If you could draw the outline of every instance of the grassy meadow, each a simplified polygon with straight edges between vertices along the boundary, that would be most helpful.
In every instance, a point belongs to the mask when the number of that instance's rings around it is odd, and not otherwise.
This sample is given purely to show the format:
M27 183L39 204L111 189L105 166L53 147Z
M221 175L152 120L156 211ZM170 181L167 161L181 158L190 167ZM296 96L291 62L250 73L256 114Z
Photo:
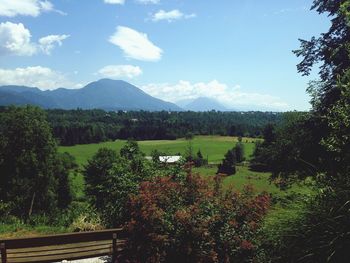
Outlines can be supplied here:
M209 165L204 167L196 168L193 171L204 176L214 176L217 171L217 164L221 162L225 153L237 143L238 137L216 136L195 136L191 142L194 154L200 149L204 157L209 159ZM293 187L287 191L282 191L274 184L269 179L271 174L250 171L247 166L237 166L237 174L227 177L223 181L224 187L233 187L240 190L247 184L251 185L259 192L267 192L276 195L284 195L294 191L302 193L310 190L306 187L298 185ZM88 160L97 152L99 148L105 147L119 151L127 141L122 140L118 140L113 142L107 142L96 144L79 145L66 147L59 147L59 152L67 152L73 155L82 169ZM189 145L189 141L184 139L176 140L138 141L138 143L141 149L146 155L150 155L152 151L156 149L169 155L184 154ZM84 179L80 173L71 174L72 187L77 199L84 198ZM244 150L245 159L249 160L253 152L254 148L255 139L249 138L243 138Z
M237 137L219 136L197 136L191 141L194 154L200 149L204 158L208 158L209 163L219 163L222 159L225 153L234 146L238 139ZM124 140L117 140L113 142L106 142L95 144L90 144L71 146L65 146L59 147L59 152L67 152L76 157L76 160L79 165L83 165L97 152L99 148L106 147L118 151L125 145L126 141ZM143 141L139 141L138 143L141 149L146 155L150 155L153 150L157 150L170 155L184 154L189 145L189 141L185 139L178 139L176 140L165 140ZM249 159L254 149L254 139L248 138L243 138L242 141L244 143L245 151L245 157Z
M199 150L201 150L203 157L208 159L209 162L212 166L199 169L200 174L207 175L209 174L214 175L216 172L216 164L221 162L226 152L230 149L232 149L238 141L238 137L218 136L196 136L191 140L194 155ZM124 140L117 140L112 142L106 142L95 144L90 144L70 146L63 146L59 147L59 152L67 152L74 156L79 166L82 168L87 162L99 149L104 147L118 151L125 145L126 141ZM164 140L142 141L138 141L141 151L148 155L150 155L153 150L157 150L167 154L168 155L184 155L191 141L185 139L178 139L176 140ZM84 197L84 179L80 173L71 174L71 179L73 191L76 198L80 199ZM248 138L243 138L245 159L249 160L253 152L256 139ZM242 180L245 181L244 177Z
M286 191L282 191L274 184L270 180L270 173L263 173L250 171L248 167L243 165L238 165L236 175L225 177L222 184L224 188L232 187L238 190L242 190L245 185L252 185L257 192L269 192L271 196L277 200L288 200L291 195L307 195L312 194L310 187L303 185L295 185ZM217 164L221 162L225 153L235 145L238 140L236 137L214 136L195 136L191 142L194 154L200 149L204 157L209 159L209 165L204 167L197 168L193 168L193 172L209 178L215 175L217 170ZM24 236L31 236L64 232L72 230L61 227L53 227L44 225L38 226L31 226L19 222L8 225L0 225L0 238ZM96 144L79 145L67 147L59 147L59 152L68 152L74 156L81 169L93 155L97 152L99 148L105 147L119 151L127 141L122 140L118 140L113 142L107 142ZM184 139L176 140L150 141L140 141L138 142L141 149L146 155L150 155L151 151L156 149L169 155L184 154L189 145L189 141ZM292 215L300 208L298 204L293 201L286 205L282 202L276 201L266 220L267 224L273 224L285 216ZM73 194L75 200L84 200L84 178L80 171L76 171L71 173L70 177ZM254 139L248 138L243 138L244 150L245 158L249 161L254 149Z

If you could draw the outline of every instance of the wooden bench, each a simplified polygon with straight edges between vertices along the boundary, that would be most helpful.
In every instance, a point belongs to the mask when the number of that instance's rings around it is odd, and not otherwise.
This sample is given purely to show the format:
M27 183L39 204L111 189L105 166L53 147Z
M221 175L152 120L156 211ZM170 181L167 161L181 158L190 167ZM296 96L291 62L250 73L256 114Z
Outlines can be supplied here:
M111 229L109 230L64 234L27 238L17 238L0 240L1 263L47 262L55 262L65 260L69 260L89 258L104 256L112 256L112 261L115 261L118 251L122 250L125 244L125 237L122 229Z

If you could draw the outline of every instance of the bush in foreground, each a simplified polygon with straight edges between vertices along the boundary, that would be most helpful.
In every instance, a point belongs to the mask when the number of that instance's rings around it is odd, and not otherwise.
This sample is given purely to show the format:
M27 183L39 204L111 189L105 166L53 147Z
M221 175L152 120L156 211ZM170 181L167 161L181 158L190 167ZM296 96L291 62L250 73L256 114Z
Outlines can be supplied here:
M270 202L268 195L263 194L257 196L253 194L251 187L247 187L242 193L231 191L221 191L221 182L218 178L214 185L198 176L188 174L186 178L160 177L141 184L139 194L132 196L129 205L129 210L131 214L131 219L127 225L130 238L128 244L128 256L132 256L132 261L139 262L250 262L256 257L258 250L255 241L256 234L259 229L261 221L269 206Z

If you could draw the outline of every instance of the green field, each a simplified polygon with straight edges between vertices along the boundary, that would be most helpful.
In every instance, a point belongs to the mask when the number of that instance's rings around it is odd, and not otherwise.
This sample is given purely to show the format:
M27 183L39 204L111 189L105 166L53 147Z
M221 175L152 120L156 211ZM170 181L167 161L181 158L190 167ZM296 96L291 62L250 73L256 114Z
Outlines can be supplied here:
M252 185L254 189L258 192L267 192L271 194L280 196L295 192L303 194L309 194L311 189L304 184L294 185L286 191L282 191L272 182L270 180L271 173L257 172L252 171L246 166L242 166L238 165L236 168L236 175L228 176L223 179L223 186L226 188L234 188L238 190L242 190L244 186L248 185ZM193 172L201 175L210 177L215 175L217 170L217 166L212 166L210 167L206 167L194 168Z
M289 215L293 215L302 208L302 207L292 195L299 194L306 196L312 194L312 190L308 187L304 185L295 185L286 191L282 191L274 184L270 182L271 173L261 173L250 171L248 166L238 165L236 174L224 178L223 183L224 188L232 187L238 190L242 190L245 185L252 185L257 193L266 192L270 193L276 200L266 220L267 224L275 224L280 218L289 217ZM210 165L198 168L193 168L193 172L209 178L215 176L217 169L217 164L221 162L226 152L236 144L238 138L232 137L210 136L197 136L191 141L194 153L200 149L204 157L208 158ZM45 226L47 225L32 226L20 222L9 224L0 224L0 237L31 236L64 232L72 230L63 227ZM101 147L106 147L118 151L125 145L126 141L119 140L114 142L106 142L97 144L79 145L68 147L59 147L59 152L67 152L73 155L81 168ZM177 140L149 141L138 141L139 145L142 151L148 156L155 149L170 155L179 154L184 154L190 142L182 138ZM84 189L85 191L84 179L80 169L71 173L70 177L72 190L75 200L85 200ZM249 161L254 149L254 139L243 138L245 157ZM277 201L279 200L290 200L289 204L285 205L285 201Z
M191 141L194 153L195 153L200 149L204 158L208 158L209 163L219 163L222 159L225 153L235 145L238 140L237 137L215 136L197 136ZM118 140L113 142L107 142L96 144L79 145L66 147L66 146L59 147L59 152L67 152L75 156L76 160L79 165L83 165L97 152L99 148L105 147L119 151L124 146L126 141L122 140ZM184 139L179 139L177 140L166 140L144 141L139 141L138 143L141 149L146 155L150 155L153 149L166 153L168 155L184 154L189 144L189 141ZM244 145L246 159L249 159L254 150L254 140L249 138L243 138L242 142Z
M206 176L214 176L217 171L217 164L221 162L225 153L235 145L238 139L235 137L213 136L196 136L191 142L195 153L200 149L204 157L208 157L210 165L205 167L198 168L194 168L193 172ZM237 172L235 175L226 177L223 182L225 187L231 186L240 190L247 184L251 185L259 192L265 191L272 194L279 195L283 195L292 191L301 192L309 192L309 189L303 186L294 186L288 191L281 191L269 180L271 173L260 173L251 171L245 166L237 166ZM106 142L97 144L79 145L68 147L60 147L59 152L68 152L74 156L81 168L100 148L105 147L119 151L125 145L126 141L122 140L112 142ZM184 154L190 142L184 139L176 140L146 141L139 141L138 143L142 151L147 155L156 149L167 154ZM76 173L71 175L72 188L76 198L84 198L84 180L81 173ZM245 158L249 161L254 149L254 139L247 138L243 138Z
M221 162L226 152L233 147L238 141L238 137L216 136L196 136L191 141L194 154L200 149L204 158L208 158L209 163L216 164ZM100 148L104 147L118 151L125 145L126 141L124 140L117 140L113 142L105 142L97 144L90 144L70 146L63 146L59 147L59 152L67 152L74 156L80 167L83 167L87 162ZM137 141L142 151L147 155L151 154L152 150L157 150L165 153L169 155L185 154L190 142L184 139L180 139L176 140L165 140L143 141ZM71 175L71 181L74 194L77 199L84 198L84 180L81 173L76 173ZM249 160L254 150L255 140L250 138L243 138L242 141L244 145L244 151L245 157ZM212 173L210 169L203 169L203 174Z

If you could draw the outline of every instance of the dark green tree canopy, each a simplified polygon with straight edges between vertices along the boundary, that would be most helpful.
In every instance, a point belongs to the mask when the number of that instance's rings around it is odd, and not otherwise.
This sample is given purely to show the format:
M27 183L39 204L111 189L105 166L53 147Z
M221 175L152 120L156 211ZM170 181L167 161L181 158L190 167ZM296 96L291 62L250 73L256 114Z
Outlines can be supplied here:
M58 187L61 177L68 174L63 174L59 173L66 170L59 166L63 164L63 160L59 161L57 154L56 142L52 135L50 126L46 119L46 115L44 111L36 107L29 106L25 107L9 107L0 114L0 200L11 203L13 214L23 217L29 216L33 213L42 211L49 212L56 208L58 204ZM70 187L64 184L61 180L61 187Z
M321 107L327 107L339 99L340 93L339 89L337 87L337 83L339 76L343 75L348 68L350 68L350 15L350 5L349 0L315 0L311 8L321 14L327 14L331 19L331 26L328 31L317 38L313 37L309 40L300 40L301 46L299 50L294 51L295 55L304 59L298 64L298 71L305 75L309 75L315 65L321 64L319 75L323 85L319 85L317 92L317 96L322 102Z
M217 174L221 174L232 175L236 173L236 168L235 166L237 161L236 158L235 150L233 148L226 153L224 158L221 164L219 164Z

